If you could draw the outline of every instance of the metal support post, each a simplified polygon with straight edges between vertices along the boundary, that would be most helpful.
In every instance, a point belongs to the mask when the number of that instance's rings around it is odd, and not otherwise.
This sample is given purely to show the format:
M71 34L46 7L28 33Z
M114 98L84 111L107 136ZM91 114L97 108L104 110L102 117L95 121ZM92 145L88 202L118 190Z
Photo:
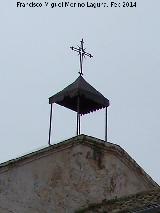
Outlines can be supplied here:
M106 107L105 120L105 142L107 142L107 107Z
M80 133L80 98L78 95L77 102L77 137Z
M50 117L49 131L49 135L48 144L51 145L51 136L52 122L52 104L51 104Z

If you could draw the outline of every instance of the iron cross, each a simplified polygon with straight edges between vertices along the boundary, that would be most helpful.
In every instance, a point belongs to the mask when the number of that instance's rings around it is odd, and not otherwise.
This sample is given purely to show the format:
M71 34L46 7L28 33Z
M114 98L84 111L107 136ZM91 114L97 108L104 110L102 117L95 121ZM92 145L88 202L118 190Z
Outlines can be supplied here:
M79 48L72 47L74 46L70 47L70 48L75 51L79 53L78 54L80 57L80 73L79 71L80 76L83 75L83 65L82 67L83 63L83 58L84 60L85 56L89 56L90 58L93 57L91 54L86 52L83 46L84 43L83 38L80 42L81 44L82 45L77 47Z

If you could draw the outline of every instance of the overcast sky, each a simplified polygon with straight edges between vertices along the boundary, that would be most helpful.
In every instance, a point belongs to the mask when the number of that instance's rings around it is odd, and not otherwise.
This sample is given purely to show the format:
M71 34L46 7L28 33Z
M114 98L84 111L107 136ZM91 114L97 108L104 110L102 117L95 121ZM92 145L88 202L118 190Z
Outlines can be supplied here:
M160 0L137 0L137 7L123 8L122 1L118 1L121 7L110 7L110 0L105 1L109 7L93 8L63 8L44 6L44 0L36 1L43 4L42 8L17 7L17 1L4 0L0 2L0 125L0 163L9 160L47 145L48 138L49 118L50 107L48 103L48 98L62 89L78 77L79 65L79 57L68 47L79 45L79 41L84 38L86 50L94 55L93 59L87 58L84 63L84 78L110 100L109 119L108 141L119 145L127 151L137 162L160 185L160 172L159 167L160 157L159 153L160 149L160 85L159 81L160 77ZM52 143L56 143L76 135L76 113L56 105L53 109L53 122ZM104 128L105 112L102 110L82 118L82 133L104 139ZM55 2L48 0L49 4ZM26 3L32 1L20 1ZM77 0L71 2L79 3Z

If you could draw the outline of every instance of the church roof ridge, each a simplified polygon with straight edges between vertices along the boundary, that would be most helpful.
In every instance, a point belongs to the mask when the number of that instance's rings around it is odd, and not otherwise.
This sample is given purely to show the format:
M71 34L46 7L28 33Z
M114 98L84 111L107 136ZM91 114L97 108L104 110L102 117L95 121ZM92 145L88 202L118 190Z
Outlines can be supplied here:
M27 154L22 156L8 161L0 164L0 173L2 173L16 166L20 166L24 164L29 163L33 161L51 154L55 154L53 153L61 150L69 148L75 145L82 144L86 146L89 146L95 149L95 148L99 151L103 153L107 152L111 152L117 155L121 161L129 166L131 166L133 170L135 170L138 174L142 176L146 182L150 182L153 186L158 186L158 184L145 172L129 154L120 146L109 142L104 142L106 141L93 137L82 134L80 135L79 135L63 141L38 150Z
M103 140L89 136L82 134L81 135L75 136L71 138L67 139L64 140L57 143L53 144L52 145L37 149L36 151L32 151L23 155L12 159L4 162L0 163L0 169L9 165L13 165L13 163L20 162L18 161L24 160L28 158L36 155L39 154L46 152L50 150L53 150L58 148L66 144L72 143L74 139L74 144L78 142L83 142L86 138L89 139L91 140L89 141L94 141L95 143L95 139L98 143L104 144L104 142L107 144L111 144L113 145L112 143L103 141Z

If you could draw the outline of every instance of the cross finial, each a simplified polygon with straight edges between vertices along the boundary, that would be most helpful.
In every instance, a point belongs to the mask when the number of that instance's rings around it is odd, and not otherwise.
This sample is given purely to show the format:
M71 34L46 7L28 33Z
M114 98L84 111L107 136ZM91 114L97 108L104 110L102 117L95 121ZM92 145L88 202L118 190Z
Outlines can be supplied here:
M79 71L80 76L83 75L83 65L82 67L83 63L83 58L84 60L85 56L89 56L90 58L93 57L91 54L86 52L83 46L84 43L83 38L80 42L81 44L82 45L77 47L79 48L72 47L74 46L70 47L70 48L75 51L79 53L78 54L80 57L80 73Z

